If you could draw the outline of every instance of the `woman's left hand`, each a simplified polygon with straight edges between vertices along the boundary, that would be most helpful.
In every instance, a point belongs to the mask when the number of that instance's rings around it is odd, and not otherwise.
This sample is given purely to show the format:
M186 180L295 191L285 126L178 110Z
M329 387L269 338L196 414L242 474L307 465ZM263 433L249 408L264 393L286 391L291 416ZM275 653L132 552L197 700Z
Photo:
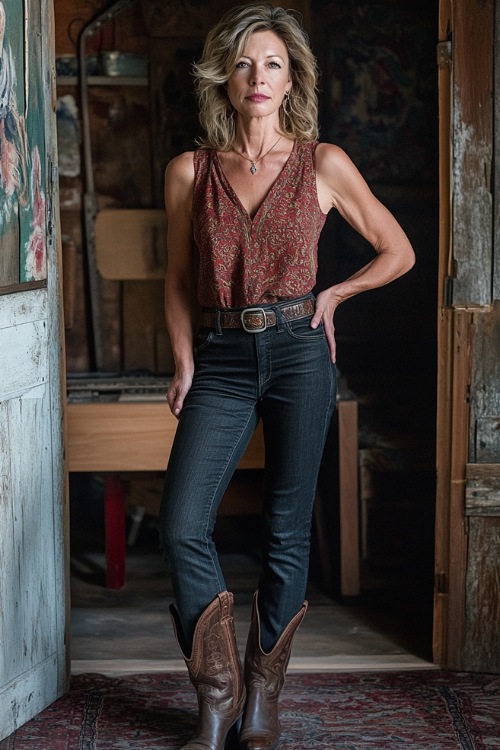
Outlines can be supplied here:
M336 287L334 286L318 294L316 301L316 309L310 324L312 328L316 328L322 323L324 328L331 355L331 359L333 363L336 361L336 346L335 337L334 316L336 309L341 302L341 298L336 292Z

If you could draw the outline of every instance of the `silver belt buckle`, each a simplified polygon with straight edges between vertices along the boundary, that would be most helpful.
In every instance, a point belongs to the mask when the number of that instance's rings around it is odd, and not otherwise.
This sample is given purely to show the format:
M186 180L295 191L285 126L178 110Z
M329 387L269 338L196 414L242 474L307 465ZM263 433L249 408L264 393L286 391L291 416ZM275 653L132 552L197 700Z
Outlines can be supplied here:
M258 333L266 330L267 326L266 317L264 309L257 307L252 308L247 308L241 312L241 321L243 329L247 332L252 333ZM257 328L253 327L251 328L247 327L244 317L248 315L262 315L262 325Z

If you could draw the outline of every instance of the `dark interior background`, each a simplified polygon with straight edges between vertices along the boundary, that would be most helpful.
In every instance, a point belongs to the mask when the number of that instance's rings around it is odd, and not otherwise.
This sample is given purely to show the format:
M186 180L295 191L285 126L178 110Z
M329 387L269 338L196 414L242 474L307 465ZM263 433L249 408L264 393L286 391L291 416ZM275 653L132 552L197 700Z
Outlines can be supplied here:
M336 315L340 393L357 398L359 407L360 453L363 502L363 588L368 593L380 577L404 579L406 590L421 590L426 611L431 613L434 515L437 270L438 250L438 187L436 34L438 2L426 0L414 5L392 0L317 0L294 3L302 12L321 71L319 86L321 139L336 143L346 150L379 198L394 212L414 245L418 263L410 273L388 286L345 302ZM162 208L164 167L172 156L193 146L198 130L190 67L199 54L205 32L227 4L139 0L91 39L87 69L96 72L106 51L118 49L148 60L149 86L98 86L90 88L89 111L91 123L94 172L100 207ZM67 367L70 374L93 371L81 198L85 184L81 156L81 106L77 79L61 78L74 72L77 37L84 24L108 4L95 0L55 0L58 85L58 114L61 173L60 186L64 259ZM163 318L163 283L106 281L103 285L103 322L106 344L105 369L110 372L166 373L172 368ZM354 272L372 257L370 247L333 211L323 231L319 251L318 290ZM328 459L322 468L319 490L329 509L318 532L328 537L331 559L326 571L313 548L312 574L331 595L337 595L338 525L335 463ZM85 493L86 518L93 522L97 540L102 532L99 483L72 476L72 513L78 513L78 496ZM89 485L94 487L98 512L89 514ZM335 451L335 433L332 428L327 452ZM247 518L239 532L251 527Z

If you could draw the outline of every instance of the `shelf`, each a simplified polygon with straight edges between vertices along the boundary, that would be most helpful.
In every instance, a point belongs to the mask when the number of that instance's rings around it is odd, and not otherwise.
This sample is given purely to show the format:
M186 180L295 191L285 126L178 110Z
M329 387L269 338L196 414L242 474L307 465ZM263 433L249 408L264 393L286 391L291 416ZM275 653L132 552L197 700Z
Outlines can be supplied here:
M147 77L133 76L91 76L87 78L88 86L147 86L149 82ZM57 76L56 80L57 86L75 86L79 84L79 78L76 76Z

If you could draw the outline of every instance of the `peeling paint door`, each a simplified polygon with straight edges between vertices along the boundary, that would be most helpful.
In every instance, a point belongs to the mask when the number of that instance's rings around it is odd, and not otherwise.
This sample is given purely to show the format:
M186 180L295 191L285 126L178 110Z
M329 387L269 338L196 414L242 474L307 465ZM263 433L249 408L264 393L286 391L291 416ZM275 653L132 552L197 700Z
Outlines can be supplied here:
M61 395L61 322L60 318L59 251L56 239L57 193L56 148L54 103L53 20L52 0L0 0L0 741L57 698L67 687L66 641L67 615L64 532L66 524Z

